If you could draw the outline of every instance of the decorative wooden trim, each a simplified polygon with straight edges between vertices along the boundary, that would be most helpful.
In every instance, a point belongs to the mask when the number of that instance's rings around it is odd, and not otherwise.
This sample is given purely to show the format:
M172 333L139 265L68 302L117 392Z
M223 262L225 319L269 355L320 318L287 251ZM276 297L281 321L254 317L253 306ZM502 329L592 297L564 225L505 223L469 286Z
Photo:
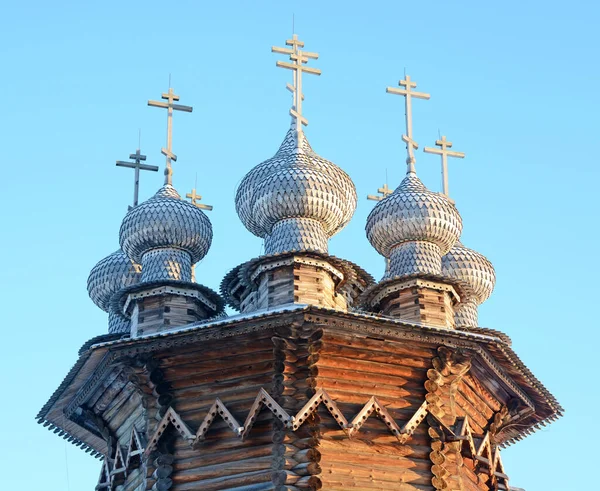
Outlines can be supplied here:
M438 291L444 291L450 293L452 298L456 302L460 302L460 297L454 287L448 284L438 282L434 281L415 278L392 284L392 285L385 287L370 301L371 305L377 305L391 293L413 287L429 288Z
M287 426L290 424L290 417L282 407L261 387L259 394L255 400L245 421L240 435L242 439L245 439L263 406L265 406L281 421Z
M172 407L169 407L162 419L159 423L156 430L150 439L144 453L145 457L149 456L151 452L155 449L160 439L169 426L173 426L180 435L192 445L195 440L195 436Z
M95 488L96 491L106 490L112 491L124 482L129 472L139 466L136 460L144 451L141 438L134 426L129 440L129 445L126 451L118 444L116 449L114 459L105 454L98 482Z
M319 389L296 415L289 415L265 390L261 388L245 420L244 426L240 425L221 400L217 398L207 413L195 435L191 431L174 409L170 407L150 439L145 452L146 458L154 450L163 434L169 426L173 425L180 435L194 448L198 448L199 444L204 440L207 432L217 416L221 417L228 425L235 435L242 439L247 437L260 411L265 408L272 412L286 429L296 432L316 411L322 403L334 418L338 424L350 438L359 432L367 418L374 413L383 421L388 429L398 440L402 445L406 442L425 418L430 406L426 400L417 410L410 420L400 427L385 408L374 395L354 417L351 422L342 414L337 404L324 389Z
M477 466L485 466L487 469L486 473L489 478L490 489L503 489L510 490L509 478L505 471L500 454L500 448L492 443L493 439L493 432L489 430L482 436L475 435L470 427L469 418L466 417L455 426L459 431L454 431L450 428L444 426L446 437L449 442L457 442L459 445L459 451L475 461ZM465 443L467 448L464 451Z
M111 482L111 486L114 487L123 483L127 476L126 460L123 455L122 447L117 443L116 447L117 447L114 460L112 464L112 469L110 472Z
M133 469L137 467L142 464L142 456L144 453L144 448L145 446L141 437L134 425L131 435L128 446L126 456L125 467L129 469Z
M109 458L105 457L101 467L100 475L97 484L95 488L96 491L105 490L111 490L111 482Z
M200 441L204 440L206 433L218 415L220 416L235 434L240 437L243 438L244 427L239 424L235 418L218 397L216 399L203 420L193 440L192 446L197 447ZM259 412L260 408L254 411L256 415ZM252 410L247 419L251 418ZM259 393L257 400L262 396Z
M300 256L295 256L290 258L274 261L262 263L251 273L250 278L253 282L264 272L287 266L292 266L295 264L302 264L317 267L325 270L329 272L337 278L338 282L344 280L344 274L340 271L332 266L329 262L321 260L308 258Z

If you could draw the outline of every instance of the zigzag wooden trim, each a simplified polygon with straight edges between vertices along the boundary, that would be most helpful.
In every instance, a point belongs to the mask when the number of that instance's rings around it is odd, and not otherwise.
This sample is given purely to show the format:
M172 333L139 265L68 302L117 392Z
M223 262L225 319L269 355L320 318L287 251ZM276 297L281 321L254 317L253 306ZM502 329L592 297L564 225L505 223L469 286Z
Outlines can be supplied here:
M492 436L490 430L478 438L473 432L470 425L468 416L466 416L458 425L458 432L454 433L451 429L442 424L443 430L448 432L450 441L459 441L461 444L461 453L465 442L467 443L468 456L476 462L476 466L484 465L487 467L492 486L492 489L503 489L510 490L509 478L505 471L500 454L500 449L496 446L493 450L491 440ZM476 438L481 440L477 446Z
M152 436L144 453L145 456L148 457L157 444L163 434L169 426L173 426L185 440L192 442L195 438L194 435L184 422L176 411L170 406L159 423L156 430ZM220 403L219 399L215 404Z
M389 430L401 444L405 444L429 413L434 418L446 435L446 440L460 442L461 453L466 442L467 448L466 453L478 465L485 466L495 489L511 490L500 455L500 449L492 445L492 435L489 430L483 435L474 434L467 415L451 429L429 411L428 402L424 401L409 420L401 428L386 409L373 395L350 423L339 409L336 403L324 389L319 389L296 415L291 416L261 387L242 427L220 399L216 398L195 435L183 421L177 412L171 406L167 411L157 427L145 450L139 433L133 427L126 455L119 445L114 458L105 457L96 490L113 490L116 483L115 476L122 474L126 476L128 471L140 464L142 455L149 456L168 427L172 425L184 439L195 448L203 441L209 428L219 415L236 435L242 439L246 438L255 422L258 415L263 408L268 408L289 430L296 431L322 403L350 438L359 432L365 421L374 413L385 423Z
M170 425L174 426L184 439L188 441L196 449L205 438L207 433L217 416L221 417L235 434L242 439L246 438L254 424L260 411L265 408L272 412L289 430L295 431L323 404L339 425L350 438L358 432L366 420L374 413L385 423L391 433L403 444L407 441L424 419L427 414L428 403L424 401L411 418L401 427L396 423L386 408L373 396L349 423L336 403L324 389L319 389L304 406L300 409L296 415L289 415L265 390L261 388L250 409L242 427L220 399L216 398L203 420L195 436L172 407L167 412L159 424L144 453L147 457L156 447L162 435Z
M246 419L240 435L243 440L245 438L254 424L256 418L264 405L287 427L290 427L291 418L285 410L262 388L261 388L257 397L254 402Z
M117 442L116 449L114 458L105 455L104 458L98 482L95 488L98 491L105 490L109 491L113 490L126 479L128 472L138 467L141 463L141 456L144 452L143 441L136 429L133 427L126 452Z

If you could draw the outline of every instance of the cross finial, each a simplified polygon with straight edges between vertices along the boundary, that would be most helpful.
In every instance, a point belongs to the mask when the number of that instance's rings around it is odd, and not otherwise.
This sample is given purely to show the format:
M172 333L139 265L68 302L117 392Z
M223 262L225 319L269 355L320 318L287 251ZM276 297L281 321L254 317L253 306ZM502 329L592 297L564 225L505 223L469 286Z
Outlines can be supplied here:
M121 161L116 161L116 166L131 168L135 169L134 180L134 192L133 207L138 206L139 182L139 171L142 170L154 171L154 172L158 171L159 167L151 165L143 164L141 162L146 160L146 156L141 154L139 147L134 154L130 154L129 158L133 160L133 162Z
M407 153L407 174L415 174L415 161L414 150L418 149L418 144L413 140L412 123L412 97L426 100L430 99L430 94L413 91L417 86L416 82L412 81L409 75L405 75L405 79L399 81L399 86L404 87L404 89L393 87L387 87L385 92L393 94L405 96L406 133L407 134L402 135L402 140L406 143Z
M443 194L449 197L448 174L447 157L464 158L465 153L448 150L452 147L452 142L447 140L446 136L441 136L440 140L436 140L435 145L441 148L424 147L424 152L428 153L441 155L442 161Z
M293 95L293 107L289 110L294 122L298 137L302 131L302 125L306 126L309 122L302 116L302 101L305 99L302 91L302 77L303 73L321 75L321 70L304 65L311 59L318 59L318 53L303 51L299 48L304 48L304 42L300 41L297 35L293 34L292 39L286 40L286 45L292 48L271 47L272 52L289 55L291 62L285 62L277 61L275 66L283 68L293 70L293 85L287 84L287 89L291 91ZM300 138L297 139L297 145L300 146Z
M179 96L175 94L172 88L170 86L168 93L161 94L161 98L169 102L165 102L149 100L147 105L155 107L163 108L167 109L167 148L161 148L161 153L166 157L165 180L165 184L172 185L172 171L171 162L177 160L177 156L172 151L172 119L174 110L188 112L192 112L194 107L174 104L175 101L179 101Z
M376 190L380 194L378 195L368 195L367 198L368 200L379 201L383 200L385 198L393 193L393 190L388 187L387 182L384 185Z
M196 190L194 187L191 192L191 193L186 194L186 198L190 199L191 203L197 207L201 209L211 211L213 208L213 206L200 203L196 202L202 199L201 195L196 194Z

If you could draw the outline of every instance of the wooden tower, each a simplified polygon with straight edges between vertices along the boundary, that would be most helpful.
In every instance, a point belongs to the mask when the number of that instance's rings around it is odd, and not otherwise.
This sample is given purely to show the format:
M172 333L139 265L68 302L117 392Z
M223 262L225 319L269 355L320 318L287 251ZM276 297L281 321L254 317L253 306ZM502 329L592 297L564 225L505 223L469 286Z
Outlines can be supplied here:
M171 185L172 164L176 159L170 144L173 110L184 110L171 89L156 106L168 109L166 184L153 198L130 209L121 226L121 249L94 267L88 287L93 301L111 315L111 333L92 339L81 348L77 362L39 414L39 422L103 461L96 491L197 490L276 491L331 490L514 490L501 460L501 448L515 442L561 415L562 407L517 357L506 334L477 326L477 306L491 294L495 276L490 262L458 242L463 222L448 196L427 190L416 176L411 98L428 99L407 76L393 92L406 97L407 176L393 193L387 189L367 220L367 237L388 262L385 277L378 283L354 263L329 255L327 240L350 220L356 204L356 191L348 175L312 150L302 128L302 73L321 73L305 64L318 54L302 51L304 45L295 35L284 48L272 49L291 58L277 64L294 72L292 125L276 155L250 171L239 186L235 206L247 229L265 239L265 255L236 267L224 278L219 295L193 281L193 265L208 252L212 235L211 223L195 201L183 201ZM224 316L224 300L241 313Z

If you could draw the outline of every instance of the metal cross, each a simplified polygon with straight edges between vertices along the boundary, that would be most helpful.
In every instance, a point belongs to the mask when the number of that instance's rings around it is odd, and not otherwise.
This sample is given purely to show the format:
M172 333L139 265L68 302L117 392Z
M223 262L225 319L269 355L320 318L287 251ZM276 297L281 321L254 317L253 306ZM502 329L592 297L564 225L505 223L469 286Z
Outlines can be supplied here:
M293 48L283 48L272 46L272 52L289 55L291 62L292 63L277 61L275 66L283 68L293 70L293 85L287 84L286 86L293 94L293 107L290 111L291 116L295 119L297 131L301 132L302 125L306 126L308 123L307 119L302 116L302 101L305 99L302 91L302 75L304 72L310 74L321 75L321 70L303 65L308 63L309 59L318 59L318 53L302 51L298 48L304 47L304 42L300 41L295 33L291 40L286 40L286 45Z
M388 187L387 183L385 183L382 188L378 188L377 192L382 195L381 196L377 195L369 195L368 194L367 199L375 201L380 201L382 200L393 193L393 190Z
M134 154L130 154L129 158L135 161L134 162L120 161L116 161L116 166L131 168L135 169L134 180L134 192L133 207L138 206L139 182L139 171L142 170L154 171L154 172L158 171L159 167L151 165L143 164L141 162L146 160L146 156L141 154L139 147Z
M186 194L186 198L190 199L191 203L197 207L201 209L210 211L214 209L212 205L207 205L200 203L196 202L202 199L201 195L196 194L196 188L192 189L191 193Z
M442 148L425 147L423 152L441 155L442 161L443 193L449 197L448 174L447 157L464 158L465 153L448 150L453 146L453 143L447 140L446 136L441 136L441 140L436 140L435 145Z
M172 88L169 88L168 93L161 94L162 99L169 101L165 102L149 100L147 105L155 107L163 108L167 109L167 148L161 148L161 153L166 157L165 180L165 184L172 184L172 172L171 161L177 161L177 156L172 151L172 119L174 110L188 112L193 112L193 107L184 105L174 104L174 101L179 101L179 96L175 94Z
M399 81L399 86L406 87L403 89L392 87L387 87L385 92L393 94L405 96L406 133L407 134L402 136L402 140L406 142L408 155L407 160L407 173L415 173L415 161L414 150L418 148L417 143L413 140L412 123L412 98L424 99L426 100L430 99L430 94L413 91L412 89L417 87L417 84L410 79L410 76L405 75L405 79Z

